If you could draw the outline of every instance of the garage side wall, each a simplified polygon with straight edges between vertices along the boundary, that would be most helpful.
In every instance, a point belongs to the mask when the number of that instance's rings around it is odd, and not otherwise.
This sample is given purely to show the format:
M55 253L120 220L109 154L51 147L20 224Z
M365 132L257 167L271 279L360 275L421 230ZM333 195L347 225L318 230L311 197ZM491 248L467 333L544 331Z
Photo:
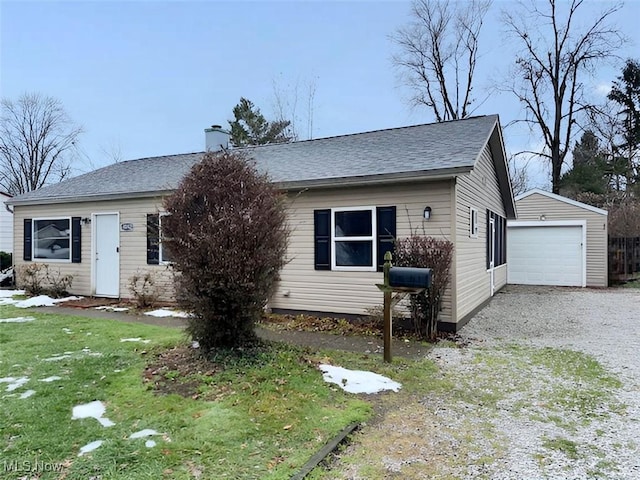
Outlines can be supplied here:
M562 220L586 220L587 227L586 238L586 285L592 287L604 287L608 286L607 261L607 216L558 200L536 193L535 193L520 199L516 202L518 221L539 221L543 215L547 221Z
M147 244L146 215L150 213L157 213L162 205L162 200L158 198L69 203L50 205L14 206L14 263L18 268L18 282L20 282L20 268L32 263L47 263L54 272L58 271L63 275L74 275L70 293L85 296L93 295L92 274L92 224L81 225L81 263L59 262L47 262L43 260L23 261L24 243L24 219L74 217L91 218L92 213L119 213L119 222L133 224L133 231L119 231L120 245L120 297L130 299L129 280L137 272L153 272L161 293L160 299L166 301L173 300L173 277L168 265L147 265Z
M507 218L490 149L487 145L474 169L468 174L459 176L456 185L456 247L457 321L462 320L491 297L490 273L487 269L487 209ZM496 292L505 285L507 266L505 264L494 268L494 284ZM478 211L478 236L473 238L470 234L470 207Z

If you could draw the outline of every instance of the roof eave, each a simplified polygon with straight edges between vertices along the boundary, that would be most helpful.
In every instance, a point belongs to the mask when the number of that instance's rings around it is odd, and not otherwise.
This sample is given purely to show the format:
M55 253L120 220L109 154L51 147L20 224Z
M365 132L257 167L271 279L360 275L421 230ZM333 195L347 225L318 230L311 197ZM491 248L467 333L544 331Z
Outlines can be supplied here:
M384 174L360 176L335 178L318 179L286 182L275 182L282 190L292 190L302 188L326 188L356 186L365 186L413 182L425 180L432 180L449 179L468 172L472 170L472 166L464 166L444 169Z
M159 191L139 192L125 192L110 194L91 195L71 196L52 197L28 199L15 201L6 201L7 204L17 206L25 206L42 205L68 203L81 203L91 201L101 201L118 200L155 197L162 197L172 190L157 190Z

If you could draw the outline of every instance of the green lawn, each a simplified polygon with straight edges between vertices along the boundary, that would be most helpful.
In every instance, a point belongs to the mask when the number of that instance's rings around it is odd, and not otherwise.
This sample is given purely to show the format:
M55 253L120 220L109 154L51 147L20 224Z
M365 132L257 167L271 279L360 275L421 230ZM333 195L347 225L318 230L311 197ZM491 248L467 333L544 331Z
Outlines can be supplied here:
M187 397L155 392L153 381L145 381L145 366L159 363L158 355L172 347L189 345L179 330L144 325L39 313L36 308L26 310L0 305L0 319L31 316L36 320L24 323L0 323L0 377L29 378L25 384L10 392L8 382L0 383L0 477L10 479L31 478L28 473L38 478L94 479L227 478L288 478L331 437L351 422L366 420L373 410L369 402L324 382L312 360L334 355L338 364L349 368L356 365L394 376L400 381L415 376L403 362L382 367L381 358L333 352L312 352L279 344L263 351L251 361L228 357L218 359L216 372L210 375L193 371L186 380L179 371L164 370L162 378L167 382L188 380L196 383L196 394ZM72 419L72 407L95 400L102 401L106 407L105 417L116 423L105 428L94 418ZM128 439L131 434L142 429L154 429L160 434L151 438L158 444L150 449L145 446L145 439ZM91 453L79 457L80 447L101 439L104 443ZM124 338L137 337L151 342L120 342ZM36 392L29 398L20 398L28 389ZM39 381L52 376L62 377L50 382Z

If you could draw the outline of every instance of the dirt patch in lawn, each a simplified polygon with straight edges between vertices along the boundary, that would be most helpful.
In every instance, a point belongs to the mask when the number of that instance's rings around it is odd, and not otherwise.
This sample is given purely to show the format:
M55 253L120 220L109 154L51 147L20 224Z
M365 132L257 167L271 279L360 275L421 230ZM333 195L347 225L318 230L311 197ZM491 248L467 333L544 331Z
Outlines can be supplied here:
M143 371L143 381L149 385L157 394L177 394L184 397L193 398L199 398L201 386L207 383L207 379L220 372L222 368L203 357L197 349L183 346L166 350L156 355L150 364Z

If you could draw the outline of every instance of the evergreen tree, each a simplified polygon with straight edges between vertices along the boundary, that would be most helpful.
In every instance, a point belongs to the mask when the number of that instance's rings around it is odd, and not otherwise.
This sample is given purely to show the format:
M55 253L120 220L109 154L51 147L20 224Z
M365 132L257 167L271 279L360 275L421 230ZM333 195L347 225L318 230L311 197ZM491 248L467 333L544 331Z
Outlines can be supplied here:
M575 198L579 193L589 192L599 194L605 194L608 188L608 166L598 138L592 130L587 130L575 145L573 151L573 167L562 176L560 181L562 194Z
M291 137L287 134L287 129L292 122L285 120L278 120L269 122L255 105L249 100L242 97L239 103L234 107L233 112L235 119L229 122L231 130L231 142L233 146L238 147L276 143L286 143L291 141Z
M640 161L638 157L640 153L640 62L629 59L626 63L621 75L614 82L608 98L620 106L620 117L618 130L622 141L617 145L614 155L616 165L624 170L624 175L626 179L627 189L640 182Z

